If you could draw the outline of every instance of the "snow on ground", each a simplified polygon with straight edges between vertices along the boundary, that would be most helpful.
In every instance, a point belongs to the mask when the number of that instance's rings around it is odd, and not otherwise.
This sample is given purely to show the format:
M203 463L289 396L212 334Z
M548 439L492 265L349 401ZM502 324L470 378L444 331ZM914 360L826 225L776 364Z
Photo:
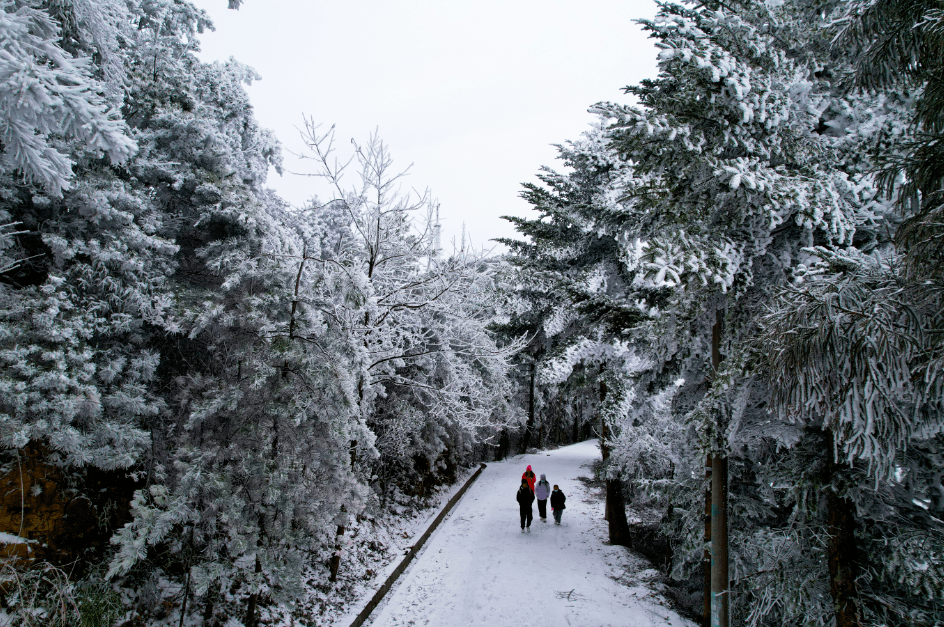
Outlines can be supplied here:
M385 508L371 511L369 516L352 519L346 529L338 580L335 584L327 581L327 562L318 570L313 570L304 595L292 612L283 607L275 608L269 620L271 624L289 627L300 624L328 627L348 627L357 615L430 525L449 500L477 469L478 465L460 472L455 483L450 486L437 486L424 498L406 496L394 489Z
M519 456L502 462L490 463L429 541L427 545L367 623L373 627L429 626L550 627L560 626L599 627L611 625L694 627L692 623L666 607L661 598L643 583L656 574L626 548L606 545L607 531L603 516L603 503L589 494L577 477L589 475L589 464L600 456L595 440L548 452ZM521 533L515 495L522 474L529 463L539 477L544 472L552 485L558 483L568 498L561 526L554 525L549 506L547 523L541 523L534 503L535 520L529 533Z

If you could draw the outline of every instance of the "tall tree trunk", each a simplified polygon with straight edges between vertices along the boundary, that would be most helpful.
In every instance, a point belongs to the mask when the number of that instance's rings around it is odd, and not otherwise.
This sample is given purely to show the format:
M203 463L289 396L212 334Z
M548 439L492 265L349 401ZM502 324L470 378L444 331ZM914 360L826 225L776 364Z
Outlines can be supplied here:
M712 457L709 453L706 458L705 477L708 481L706 486L705 495L704 528L704 537L705 547L703 555L703 567L704 571L703 584L703 608L702 623L703 627L710 627L711 621L711 553L710 549L712 521L711 512L711 481Z
M726 457L712 456L711 503L711 603L712 627L728 627L729 587L728 558L728 530L726 517L727 509L727 489L728 461Z
M208 591L207 594L203 614L203 626L215 627L218 622L214 619L215 597L215 593Z
M528 419L522 440L520 452L523 454L527 452L528 447L530 446L533 427L535 419L535 405L534 401L535 391L536 369L537 359L532 362L530 375L529 392Z
M621 487L621 482L617 479L611 479L607 478L605 482L606 488L605 512L604 519L608 522L609 540L614 545L629 546L630 538L628 523L625 510L625 503ZM600 415L601 427L600 431L601 453L603 459L604 469L609 458L610 451L607 444L608 432L608 426L601 410ZM601 381L600 386L600 396L601 406L605 399L607 392L606 384Z
M255 560L255 573L258 574L262 572L262 568L260 555L266 543L267 536L265 515L264 510L264 499L260 504L261 510L258 515L258 522L257 552ZM277 416L273 414L271 429L273 437L269 455L270 467L274 465L278 456L279 448L279 425ZM258 594L254 592L250 594L248 600L245 627L256 627L257 613Z
M834 480L840 469L834 458L833 436L831 431L826 430L827 470L828 476L826 480L827 496L828 568L830 576L830 587L835 609L836 627L859 627L861 623L861 615L856 587L856 583L859 573L858 549L855 536L856 523L853 504L836 493Z
M343 524L337 526L336 535L336 546L330 562L330 570L329 581L334 582L336 581L339 570L343 545L343 537L345 533L345 527Z
M582 403L578 403L575 408L574 412L573 433L573 439L572 443L577 443L579 440L579 425L580 417L582 413Z
M496 453L496 461L501 461L507 456L510 445L508 430L503 428L500 433L499 442Z
M345 521L338 524L336 531L336 547L329 563L330 570L329 581L334 582L336 581L339 570L343 546L343 537L345 533L345 525L347 516L346 511L346 507L342 504L340 517ZM357 457L357 440L351 440L349 450L352 474L356 465Z
M190 590L192 567L192 558L194 550L194 530L192 526L190 529L190 536L187 548L187 572L180 618L179 627L183 627L186 615L187 609L188 598Z
M722 455L709 455L711 468L710 503L706 500L706 507L711 513L710 535L711 557L710 591L711 627L728 627L729 592L727 506L727 457ZM722 311L718 309L712 331L712 368L716 376L721 362L720 348L722 329Z
M609 538L611 545L630 546L630 536L621 484L620 480L607 480L606 485L607 501L609 513Z
M608 435L607 425L603 415L602 406L607 394L607 390L605 382L601 381L599 393L600 403L599 415L600 417L600 427L599 431L600 443L600 447L604 471L609 457L609 449L606 442ZM604 520L610 522L610 500L609 481L606 481L606 496L605 503ZM602 368L601 370L601 379L602 377Z
M248 600L247 613L245 624L246 627L256 627L257 614L256 609L258 597L257 593L251 593ZM262 569L260 560L257 554L255 565L255 573L261 573Z

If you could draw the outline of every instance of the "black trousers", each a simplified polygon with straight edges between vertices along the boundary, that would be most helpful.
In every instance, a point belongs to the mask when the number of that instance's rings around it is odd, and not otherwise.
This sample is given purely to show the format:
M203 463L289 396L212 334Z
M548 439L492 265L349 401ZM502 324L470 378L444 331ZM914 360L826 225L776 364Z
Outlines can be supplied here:
M528 509L520 508L521 524L521 528L530 527L531 523L533 519L533 512L529 505Z
M542 500L538 499L537 501L539 513L539 516L543 519L547 517L546 507L547 505L547 500Z

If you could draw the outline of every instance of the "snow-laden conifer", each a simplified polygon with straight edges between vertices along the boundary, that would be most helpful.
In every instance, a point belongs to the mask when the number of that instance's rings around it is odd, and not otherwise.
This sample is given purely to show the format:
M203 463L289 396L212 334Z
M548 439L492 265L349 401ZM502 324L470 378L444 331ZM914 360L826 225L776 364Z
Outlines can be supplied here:
M53 197L59 197L70 185L74 163L67 151L57 144L57 138L75 139L83 144L84 150L108 155L113 163L121 163L136 151L135 142L127 135L127 127L116 110L102 96L103 86L92 77L92 62L86 57L73 57L59 46L60 28L47 12L28 3L5 0L0 5L0 126L3 169L28 183L35 182Z
M550 189L531 192L546 219L518 222L533 243L516 245L517 264L532 268L547 258L545 293L551 285L581 313L575 327L616 320L607 342L631 342L650 365L628 380L643 391L626 409L624 450L613 453L627 471L647 459L642 432L652 427L671 439L673 466L652 469L665 474L645 483L672 500L666 528L678 544L676 574L701 566L702 466L705 451L729 457L734 617L754 623L829 620L832 594L848 617L848 589L829 588L845 574L826 570L863 564L850 552L831 562L834 547L820 541L823 533L839 533L826 519L827 512L848 511L855 498L844 486L856 484L856 472L833 459L829 436L769 414L770 373L756 362L752 335L777 289L799 278L817 258L812 246L869 250L886 244L892 205L881 197L869 151L893 145L906 123L907 96L848 94L828 78L845 72L844 59L829 56L822 14L793 3L738 11L663 6L654 21L643 22L660 46L660 77L627 90L638 97L638 106L597 105L602 124L560 151L571 172L541 176ZM671 415L680 428L664 430L646 404L667 395L673 399ZM593 246L599 251L591 263L553 266L557 258L573 259ZM818 488L839 496L825 504L808 498ZM801 579L779 576L789 568L811 574ZM580 197L555 191L587 189ZM569 238L566 246L557 245L562 234ZM806 469L795 473L782 464Z

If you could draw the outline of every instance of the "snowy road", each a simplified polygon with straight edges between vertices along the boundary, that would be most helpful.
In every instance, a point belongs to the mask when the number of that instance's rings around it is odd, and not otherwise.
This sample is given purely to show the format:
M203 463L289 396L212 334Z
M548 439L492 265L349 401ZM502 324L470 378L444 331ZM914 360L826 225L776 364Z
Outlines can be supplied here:
M516 457L489 465L428 542L426 546L368 623L374 627L429 626L440 627L484 625L491 627L543 627L664 626L695 627L661 604L644 583L655 571L644 571L645 564L623 548L605 545L606 529L602 516L603 502L591 499L577 477L591 474L585 466L600 456L596 442L590 441L546 453ZM568 498L561 526L555 526L548 507L548 523L539 522L536 505L531 534L521 534L515 493L522 473L530 463L538 476L544 472L552 485L558 483Z

